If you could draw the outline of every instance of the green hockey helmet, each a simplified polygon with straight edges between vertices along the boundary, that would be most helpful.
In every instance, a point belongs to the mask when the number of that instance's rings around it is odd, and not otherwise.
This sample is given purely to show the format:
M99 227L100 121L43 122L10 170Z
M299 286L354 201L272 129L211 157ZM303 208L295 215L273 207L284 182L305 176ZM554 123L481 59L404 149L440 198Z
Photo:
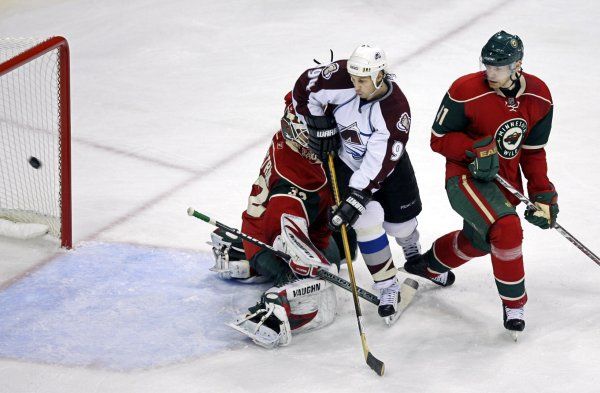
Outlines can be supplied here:
M493 35L483 47L481 53L481 61L484 65L499 66L509 65L523 58L524 49L522 40L516 35L509 34L503 30Z

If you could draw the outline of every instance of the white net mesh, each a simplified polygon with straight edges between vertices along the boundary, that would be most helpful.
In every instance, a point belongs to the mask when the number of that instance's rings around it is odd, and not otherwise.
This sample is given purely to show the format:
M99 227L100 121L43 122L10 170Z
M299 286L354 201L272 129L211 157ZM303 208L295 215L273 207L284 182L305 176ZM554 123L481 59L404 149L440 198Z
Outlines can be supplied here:
M61 238L61 207L60 169L61 161L59 119L59 57L57 48L5 74L0 76L0 217L19 222L46 224L53 235ZM1 38L0 43L0 64L44 41L44 39Z

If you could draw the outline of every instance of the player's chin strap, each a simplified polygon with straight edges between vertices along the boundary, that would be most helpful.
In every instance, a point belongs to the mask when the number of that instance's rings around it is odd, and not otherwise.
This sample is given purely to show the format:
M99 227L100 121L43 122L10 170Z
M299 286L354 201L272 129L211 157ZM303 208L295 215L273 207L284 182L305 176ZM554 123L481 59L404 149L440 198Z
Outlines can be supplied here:
M371 99L379 90L383 85L385 80L385 74L378 86L374 84L375 89L366 99L367 101Z

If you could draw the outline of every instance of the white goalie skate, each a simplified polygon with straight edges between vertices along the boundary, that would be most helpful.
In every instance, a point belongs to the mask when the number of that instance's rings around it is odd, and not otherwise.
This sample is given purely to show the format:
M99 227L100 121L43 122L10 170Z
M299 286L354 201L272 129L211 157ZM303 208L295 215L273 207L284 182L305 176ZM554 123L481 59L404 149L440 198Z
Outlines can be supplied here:
M291 342L292 334L286 310L278 302L277 294L268 292L257 310L244 316L240 316L234 321L227 325L249 337L258 345L268 349L272 349L278 346L288 346Z
M334 319L337 300L334 285L323 280L308 278L293 281L280 287L273 287L266 291L260 303L250 309L250 312L240 316L227 325L249 337L257 344L265 348L272 349L278 346L285 346L291 344L292 334L296 334L322 328L332 323Z

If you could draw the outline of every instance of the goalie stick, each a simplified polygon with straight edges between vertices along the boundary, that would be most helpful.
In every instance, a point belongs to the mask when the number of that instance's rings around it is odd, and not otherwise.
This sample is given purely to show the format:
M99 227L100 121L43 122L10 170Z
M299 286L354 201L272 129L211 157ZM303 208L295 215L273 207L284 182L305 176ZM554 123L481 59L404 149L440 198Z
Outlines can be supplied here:
M210 224L222 229L227 232L240 237L241 238L262 248L269 250L287 262L289 261L290 256L280 251L276 250L271 246L240 231L234 228L230 227L203 214L197 211L190 206L187 211L189 215L197 218ZM341 288L351 292L351 283L343 278L338 276L323 269L319 269L317 274L320 278L329 282ZM356 287L360 297L375 305L379 305L379 300L377 296L362 288Z
M187 210L187 214L222 229L227 232L237 236L262 248L269 250L289 262L290 256L280 251L276 250L271 246L236 229L228 226L205 215L197 211L190 206ZM358 301L355 296L359 296L371 303L375 305L379 305L379 299L373 294L344 279L323 269L319 269L317 275L321 278L341 288L352 292L355 297L355 307ZM398 311L385 322L389 325L393 324L411 302L418 287L418 282L407 277L402 284L404 291L401 290L401 300L398 306ZM362 339L366 362L378 375L382 376L385 369L384 363L371 354L367 347L362 328L362 314L358 321ZM348 256L350 251L346 241L345 246ZM351 259L347 256L347 260L351 263Z
M557 230L560 234L568 240L593 261L600 266L600 258L590 250L571 234L563 227L556 222L555 221L553 228ZM516 189L502 177L496 174L496 180L510 192L521 201L526 204L527 208L535 210L539 210L535 204L529 199L521 193Z

